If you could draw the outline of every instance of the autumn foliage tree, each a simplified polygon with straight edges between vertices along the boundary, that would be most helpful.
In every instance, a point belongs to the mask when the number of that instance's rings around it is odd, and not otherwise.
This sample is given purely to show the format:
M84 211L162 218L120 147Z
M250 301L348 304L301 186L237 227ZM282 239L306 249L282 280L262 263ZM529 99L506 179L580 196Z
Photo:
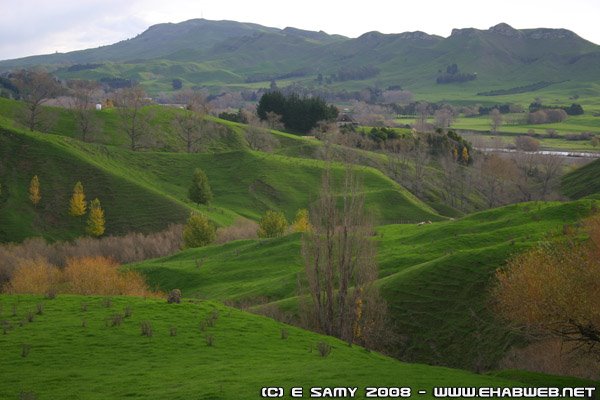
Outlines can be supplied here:
M85 199L85 195L83 185L78 181L74 187L72 196L70 200L69 209L69 215L76 217L81 217L86 213L87 209L87 205Z
M292 228L294 232L307 232L311 229L309 217L309 213L307 209L301 209L297 211L297 212L294 220L292 224Z
M496 274L497 282L493 292L499 314L528 333L540 338L557 337L564 341L574 342L600 355L600 304L597 300L600 292L600 215L589 219L586 223L589 239L583 243L572 237L563 244L543 244L510 260L505 268L500 269Z
M100 201L96 197L90 204L89 216L88 217L86 231L89 235L96 237L102 236L105 231L105 222L104 211L101 207Z
M30 183L29 190L29 198L33 205L37 206L41 200L41 193L39 180L37 175L34 175Z

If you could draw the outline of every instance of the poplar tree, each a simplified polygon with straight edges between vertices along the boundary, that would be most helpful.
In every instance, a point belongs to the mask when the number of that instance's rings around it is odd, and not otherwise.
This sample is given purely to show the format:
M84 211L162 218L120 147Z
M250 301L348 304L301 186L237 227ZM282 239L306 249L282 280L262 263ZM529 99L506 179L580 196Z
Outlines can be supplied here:
M90 209L87 222L86 232L91 236L98 237L104 234L105 230L105 221L104 212L102 208L99 199L95 198L90 204Z
M83 216L86 212L87 207L86 204L84 191L83 186L79 181L75 184L72 196L70 200L69 212L70 216L79 217Z
M34 206L38 205L41 199L40 185L39 180L37 175L34 175L32 179L31 180L29 188L29 198Z

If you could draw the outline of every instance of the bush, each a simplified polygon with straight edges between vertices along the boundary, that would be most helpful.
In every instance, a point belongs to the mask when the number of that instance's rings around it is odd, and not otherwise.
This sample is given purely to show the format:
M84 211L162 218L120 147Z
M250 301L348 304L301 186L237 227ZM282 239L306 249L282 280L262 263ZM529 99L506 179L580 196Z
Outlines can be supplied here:
M515 139L515 144L516 148L523 151L532 152L539 150L539 141L531 137L527 136L517 136Z
M206 335L205 339L207 346L212 347L214 343L214 336L211 334L207 335Z
M149 338L153 336L153 330L152 326L150 322L146 320L147 321L142 321L140 326L141 328L141 335L144 336L149 337Z
M261 238L266 238L277 237L281 236L285 233L288 224L286 218L282 212L277 212L269 210L261 219L259 223L259 228L256 234Z
M167 300L167 301L169 304L174 303L180 303L181 299L181 291L178 289L173 289L169 294Z
M317 344L317 348L321 357L327 357L331 352L331 345L325 342L320 342Z
M20 294L46 294L50 292L59 290L63 293L86 295L113 295L154 296L147 286L142 275L134 271L118 271L119 264L112 260L102 257L71 258L62 270L42 260L24 261L20 263L7 288L9 293Z
M247 239L253 239L257 238L258 223L244 218L237 218L231 226L218 228L216 232L216 243L221 244L236 240Z
M27 344L22 344L21 349L21 357L25 358L26 357L29 355L31 349L31 345Z
M176 336L177 336L177 327L173 326L170 326L169 331L169 333L171 337Z
M213 223L205 216L199 213L192 212L183 231L184 244L185 248L192 248L205 246L213 242L216 238L216 229Z

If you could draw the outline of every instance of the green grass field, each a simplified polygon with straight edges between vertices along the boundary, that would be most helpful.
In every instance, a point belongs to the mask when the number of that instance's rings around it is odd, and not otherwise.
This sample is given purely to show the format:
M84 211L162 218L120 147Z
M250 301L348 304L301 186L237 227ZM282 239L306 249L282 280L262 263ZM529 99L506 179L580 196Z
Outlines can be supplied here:
M562 178L561 187L562 192L567 196L574 199L578 199L587 196L600 194L600 161L597 160L569 173Z
M412 224L382 226L377 229L378 257L381 278L378 282L387 301L397 333L407 336L408 340L401 351L404 358L420 362L441 363L471 369L477 361L491 366L514 341L491 316L487 301L490 280L495 269L503 265L508 257L549 237L560 235L565 224L571 224L590 213L593 201L583 200L570 203L526 203L474 214L459 220L442 222L419 226ZM298 282L303 280L300 235L294 234L283 238L264 241L248 240L184 251L173 256L139 263L130 267L145 274L151 286L166 290L180 288L186 296L250 304L274 303L287 312L296 313ZM486 359L478 360L479 346L487 348ZM474 346L473 335L480 333L479 341Z
M267 318L250 314L212 302L185 300L180 304L169 304L164 300L117 297L111 299L111 305L107 308L104 298L62 295L51 301L38 296L14 296L0 295L0 318L9 329L0 338L0 398L15 399L35 395L38 400L101 399L259 399L262 386L284 387L287 392L292 387L358 387L361 395L367 386L408 387L427 390L429 394L418 397L431 398L432 386L485 386L502 387L519 385L511 380L445 368L403 363L340 341L279 323ZM114 314L123 314L126 307L130 308L132 316L123 318L122 325L111 326ZM330 355L322 358L317 349L319 341L331 345ZM142 336L140 326L143 321L150 322L153 333L152 337ZM216 315L213 326L207 326L203 332L199 325L211 315ZM36 315L37 304L42 304L43 314ZM280 338L283 328L289 333L287 339ZM29 311L33 313L33 322L26 322ZM207 336L213 336L212 346L207 345ZM171 327L176 328L176 336L171 336ZM23 347L30 349L23 357Z

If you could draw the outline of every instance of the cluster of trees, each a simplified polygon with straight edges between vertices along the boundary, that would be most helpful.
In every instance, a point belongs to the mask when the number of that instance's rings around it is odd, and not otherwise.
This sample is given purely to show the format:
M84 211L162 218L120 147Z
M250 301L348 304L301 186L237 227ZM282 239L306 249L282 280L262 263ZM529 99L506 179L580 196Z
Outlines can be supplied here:
M477 73L463 73L459 71L457 64L452 64L447 66L445 73L439 71L439 75L436 79L436 83L440 84L455 83L465 82L477 79Z
M87 213L89 207L89 212L86 224L86 233L94 237L101 237L105 232L105 218L104 211L101 206L100 200L97 197L88 204L85 199L85 193L81 182L77 182L74 187L72 195L69 202L69 207L68 211L70 216L81 218ZM34 175L31 180L28 190L28 197L32 204L37 208L42 199L41 185L38 176Z
M567 114L572 116L576 115L580 115L584 114L584 108L579 104L573 103L569 106L555 107L557 106L550 106L544 105L539 99L529 104L529 111L532 113L541 110L555 109L559 109L564 110Z
M261 120L269 120L274 115L281 117L281 121L287 130L302 133L307 133L317 126L318 121L334 120L338 115L338 111L336 107L329 105L321 98L302 98L295 94L285 95L278 90L273 92L265 93L261 98L257 107L257 114Z
M528 114L527 122L531 124L535 124L556 123L564 121L567 117L567 113L562 109L542 109L535 111Z

